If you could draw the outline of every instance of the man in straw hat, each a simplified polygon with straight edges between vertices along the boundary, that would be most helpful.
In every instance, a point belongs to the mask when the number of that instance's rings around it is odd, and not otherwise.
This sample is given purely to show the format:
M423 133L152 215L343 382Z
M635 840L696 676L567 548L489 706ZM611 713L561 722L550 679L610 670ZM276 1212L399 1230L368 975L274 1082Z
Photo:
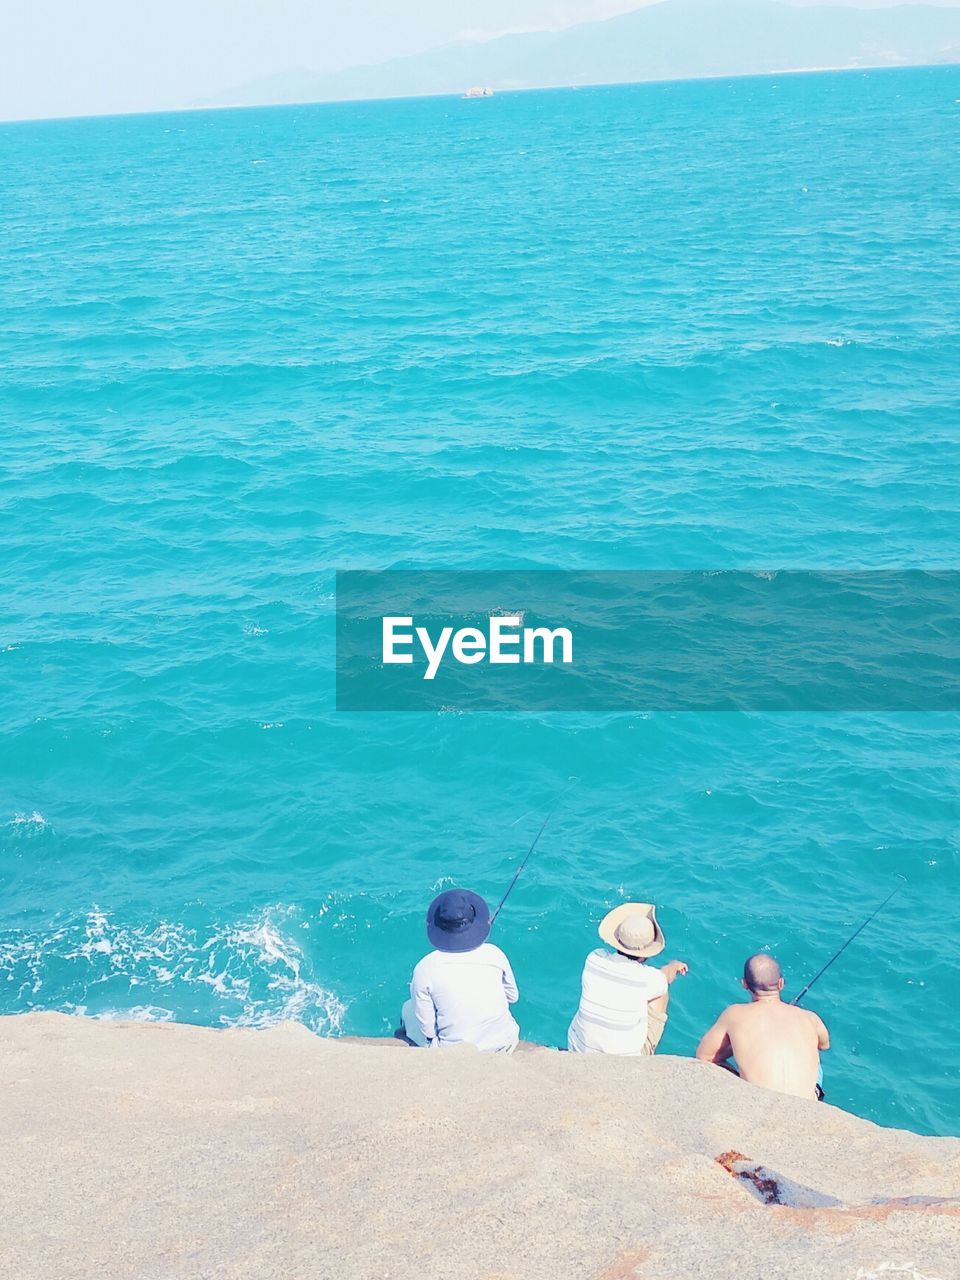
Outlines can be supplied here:
M649 903L627 903L606 914L599 927L599 936L615 950L596 949L587 956L582 975L582 992L579 1008L568 1030L568 1050L575 1052L591 1052L630 1056L652 1055L656 1050L667 1021L668 988L677 977L689 972L686 963L674 959L660 968L647 965L646 960L664 951L665 939L656 917L655 907Z
M438 895L427 910L426 932L435 949L416 964L411 983L411 998L403 1005L402 1020L405 1037L419 1047L469 1043L487 1052L511 1052L519 1041L519 1028L508 1007L518 1000L518 988L508 959L498 947L486 941L490 930L490 912L484 899L469 890L452 889Z

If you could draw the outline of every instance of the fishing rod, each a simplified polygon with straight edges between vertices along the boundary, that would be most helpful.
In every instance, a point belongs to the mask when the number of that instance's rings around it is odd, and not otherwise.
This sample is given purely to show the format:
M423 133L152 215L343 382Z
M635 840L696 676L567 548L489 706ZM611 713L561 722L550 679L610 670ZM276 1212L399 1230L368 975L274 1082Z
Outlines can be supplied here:
M797 1006L809 990L866 927L887 905L903 888L903 883L899 883L874 911L863 922L803 988L799 994L789 1003Z
M569 787L565 787L556 800L544 819L524 857L518 866L507 889L490 918L490 924L491 928L517 882L521 874L550 822L560 805ZM570 779L571 783L576 779Z

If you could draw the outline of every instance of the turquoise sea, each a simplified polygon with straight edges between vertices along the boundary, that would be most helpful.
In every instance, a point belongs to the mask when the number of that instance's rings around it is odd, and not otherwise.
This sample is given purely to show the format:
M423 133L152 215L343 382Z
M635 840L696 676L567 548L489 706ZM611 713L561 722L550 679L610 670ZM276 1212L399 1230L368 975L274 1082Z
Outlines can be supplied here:
M903 875L906 888L819 982L809 1000L833 1029L825 1079L830 1101L886 1124L957 1134L960 853L960 717L954 714L348 714L334 710L334 573L337 568L717 569L957 567L960 485L960 68L939 68L504 94L489 100L436 99L0 125L0 565L0 1013L51 1008L88 1015L263 1026L293 1016L322 1034L390 1032L413 964L426 949L422 916L434 891L460 881L496 900L568 777L572 784L495 928L518 973L524 1037L561 1043L600 914L627 895L658 902L671 955L686 959L663 1049L686 1055L736 987L747 953L772 948L795 992Z

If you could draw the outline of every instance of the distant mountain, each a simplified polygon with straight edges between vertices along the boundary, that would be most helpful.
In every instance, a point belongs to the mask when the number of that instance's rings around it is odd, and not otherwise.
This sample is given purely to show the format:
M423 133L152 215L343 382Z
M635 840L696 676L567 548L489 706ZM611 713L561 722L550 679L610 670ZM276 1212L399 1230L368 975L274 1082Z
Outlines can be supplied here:
M872 9L823 6L796 8L770 0L667 0L610 19L561 30L503 36L489 41L458 44L377 65L321 75L299 70L255 81L219 96L211 105L239 105L460 93L474 85L491 85L495 90L769 73L818 68L876 67L960 62L960 9L918 4Z

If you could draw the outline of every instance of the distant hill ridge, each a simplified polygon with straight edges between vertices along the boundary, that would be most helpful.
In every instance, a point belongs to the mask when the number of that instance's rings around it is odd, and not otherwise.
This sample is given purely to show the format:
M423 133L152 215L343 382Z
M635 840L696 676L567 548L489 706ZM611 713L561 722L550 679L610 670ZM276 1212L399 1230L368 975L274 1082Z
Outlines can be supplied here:
M960 63L960 9L917 4L870 10L837 6L793 7L771 0L664 0L622 15L561 30L503 36L489 41L457 44L376 65L323 74L297 70L260 79L218 96L210 105L242 105L459 93L474 85L489 85L497 90L785 72L793 70Z

